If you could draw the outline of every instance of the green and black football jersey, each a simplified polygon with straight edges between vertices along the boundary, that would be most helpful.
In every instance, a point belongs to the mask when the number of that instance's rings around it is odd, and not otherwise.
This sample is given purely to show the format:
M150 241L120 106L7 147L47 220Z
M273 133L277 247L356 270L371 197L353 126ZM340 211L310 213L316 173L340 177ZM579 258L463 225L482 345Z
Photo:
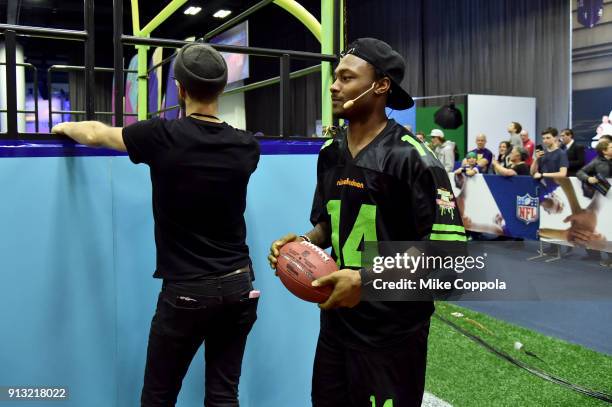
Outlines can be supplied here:
M364 242L440 240L447 241L466 241L465 232L445 169L426 145L420 142L393 120L389 120L384 130L355 157L351 156L344 131L325 143L319 154L317 168L317 186L312 206L311 221L314 225L320 222L327 222L331 226L332 254L340 268L360 268ZM363 302L351 309L344 308L322 313L322 329L330 329L356 345L375 346L386 346L399 341L420 325L428 321L434 309L432 302Z

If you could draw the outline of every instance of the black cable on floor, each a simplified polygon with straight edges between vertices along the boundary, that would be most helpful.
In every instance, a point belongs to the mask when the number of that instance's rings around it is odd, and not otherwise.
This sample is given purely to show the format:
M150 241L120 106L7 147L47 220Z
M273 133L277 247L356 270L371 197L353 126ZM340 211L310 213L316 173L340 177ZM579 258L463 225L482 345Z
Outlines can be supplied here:
M536 376L548 381L561 385L579 393L607 402L612 404L612 396L607 394L589 389L572 383L564 379L547 373L539 369L530 366L516 359L504 352L495 348L491 345L479 337L469 332L453 322L436 313L433 315L454 329L499 357L513 364L518 367L523 369Z

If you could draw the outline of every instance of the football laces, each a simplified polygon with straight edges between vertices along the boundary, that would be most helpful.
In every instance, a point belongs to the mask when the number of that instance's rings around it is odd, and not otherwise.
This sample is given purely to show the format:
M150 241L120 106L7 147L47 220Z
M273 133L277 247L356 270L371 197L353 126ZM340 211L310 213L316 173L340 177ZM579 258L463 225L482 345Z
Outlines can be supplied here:
M321 258L324 262L331 260L331 258L326 252L316 245L312 243L306 241L302 241L301 244L306 246L314 250Z

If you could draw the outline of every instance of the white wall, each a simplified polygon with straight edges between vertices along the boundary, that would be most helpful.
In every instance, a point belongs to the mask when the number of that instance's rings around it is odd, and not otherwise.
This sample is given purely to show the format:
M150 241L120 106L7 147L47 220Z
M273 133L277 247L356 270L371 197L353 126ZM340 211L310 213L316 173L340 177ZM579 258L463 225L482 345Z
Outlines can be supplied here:
M16 67L16 74L17 84L16 88L17 98L17 110L25 110L25 76L24 67ZM0 86L0 110L7 110L7 90L5 85ZM7 131L7 113L0 113L0 133L3 133ZM20 132L25 132L25 114L18 114L17 120L18 130ZM24 61L23 47L17 44L16 51L16 63L23 63ZM0 65L0 83L5 84L6 82L6 65ZM0 62L6 62L6 53L4 43L0 43Z
M471 150L476 147L475 138L480 133L484 133L487 137L487 148L497 155L499 142L510 140L507 128L510 122L514 121L520 123L529 133L531 139L536 141L536 99L529 97L518 97L483 95L469 95L468 96L467 117L467 151Z
M244 92L221 96L219 100L219 118L225 121L232 126L239 129L246 129L246 120L244 96Z

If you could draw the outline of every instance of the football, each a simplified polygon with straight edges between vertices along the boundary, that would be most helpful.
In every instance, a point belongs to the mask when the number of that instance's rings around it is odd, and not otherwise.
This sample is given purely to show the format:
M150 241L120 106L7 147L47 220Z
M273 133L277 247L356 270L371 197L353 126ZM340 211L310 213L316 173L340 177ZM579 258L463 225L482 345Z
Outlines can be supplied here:
M291 242L284 245L280 250L276 269L278 275L282 282L289 291L299 298L306 301L317 303L323 303L328 299L333 290L333 286L312 287L311 283L315 280L338 270L337 264L327 253L317 246L305 241L300 242Z

